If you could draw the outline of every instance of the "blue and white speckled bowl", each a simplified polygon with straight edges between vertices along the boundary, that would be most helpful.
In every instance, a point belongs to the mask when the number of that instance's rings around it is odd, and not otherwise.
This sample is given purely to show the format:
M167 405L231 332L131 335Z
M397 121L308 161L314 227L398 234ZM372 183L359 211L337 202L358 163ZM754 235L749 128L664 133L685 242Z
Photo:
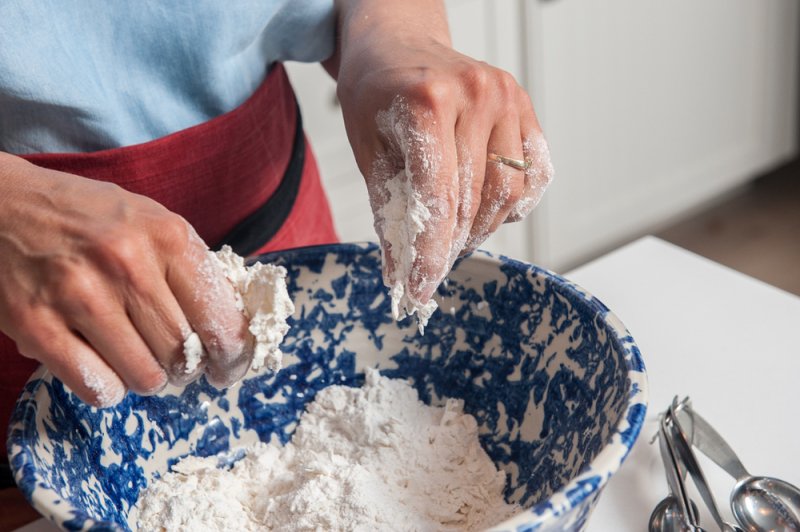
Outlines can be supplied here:
M506 497L528 509L496 527L500 530L534 531L581 530L607 480L620 466L640 432L646 409L646 377L638 349L620 321L600 302L570 282L534 266L480 252L458 263L439 293L440 308L421 337L410 319L398 325L390 318L390 304L381 281L379 251L375 245L344 244L288 251L265 257L288 267L290 291L298 307L284 345L285 368L276 375L259 375L221 392L201 380L181 390L168 390L156 397L127 396L119 406L101 411L86 406L43 369L32 377L18 402L9 430L9 457L18 484L39 512L67 530L126 530L128 511L148 482L187 454L210 455L259 440L288 441L305 404L321 389L331 384L360 385L364 366L379 366L384 374L411 379L425 402L439 404L447 397L464 398L466 410L478 419L485 449L498 466L509 473Z

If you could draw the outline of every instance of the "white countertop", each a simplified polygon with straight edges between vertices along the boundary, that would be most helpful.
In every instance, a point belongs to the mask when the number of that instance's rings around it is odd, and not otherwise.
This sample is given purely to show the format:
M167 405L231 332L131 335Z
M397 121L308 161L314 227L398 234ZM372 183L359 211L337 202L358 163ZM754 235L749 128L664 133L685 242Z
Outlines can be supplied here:
M751 473L775 476L800 486L800 425L797 411L800 404L800 298L652 237L644 238L566 274L602 301L625 323L641 350L648 371L650 405L644 430L621 470L610 480L589 523L588 532L643 532L652 508L668 493L657 448L647 444L655 431L651 420L668 405L674 395L690 395L696 408L729 442ZM724 513L729 514L727 496L734 482L701 455L701 464ZM20 530L27 532L48 532L55 529L42 519ZM711 519L695 491L694 498L701 510L701 522L714 530Z
M655 430L653 418L667 407L674 395L690 396L694 406L732 446L750 473L774 476L800 486L800 427L798 411L800 404L800 298L652 237L646 237L564 275L600 299L625 323L640 348L647 369L650 399L646 425L622 469L610 480L588 525L588 532L647 531L647 521L654 506L668 493L657 447L648 443ZM724 515L730 516L728 497L734 481L704 457L698 457ZM710 530L716 529L696 490L692 497L701 509L701 523Z

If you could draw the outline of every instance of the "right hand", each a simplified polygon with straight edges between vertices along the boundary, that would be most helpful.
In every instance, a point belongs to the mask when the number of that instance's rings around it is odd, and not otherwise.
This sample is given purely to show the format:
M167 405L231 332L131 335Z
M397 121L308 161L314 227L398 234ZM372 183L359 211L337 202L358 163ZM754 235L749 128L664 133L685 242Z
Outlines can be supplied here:
M553 175L549 152L529 95L508 73L460 53L451 47L443 1L342 2L337 88L347 133L360 169L365 176L376 229L384 253L384 282L402 295L400 303L410 313L427 305L458 257L470 253L505 222L520 221L532 211ZM521 171L488 159L490 153L533 162L527 170ZM396 208L386 209L392 198ZM410 216L416 210L416 221Z
M101 408L120 402L127 388L139 394L153 394L169 383L186 384L205 371L211 383L222 388L241 378L249 366L247 324L244 315L236 309L234 291L215 262L209 259L207 247L185 220L149 198L126 191L115 185L38 167L16 157L0 153L0 330L14 340L21 354L40 361L83 400ZM205 346L203 364L190 374L186 374L182 342L194 330Z

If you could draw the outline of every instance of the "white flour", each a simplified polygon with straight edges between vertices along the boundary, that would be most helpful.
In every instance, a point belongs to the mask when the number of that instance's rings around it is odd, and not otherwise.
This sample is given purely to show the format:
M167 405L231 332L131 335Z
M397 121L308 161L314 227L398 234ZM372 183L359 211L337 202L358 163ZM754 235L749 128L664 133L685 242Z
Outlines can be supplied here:
M80 364L78 368L84 383L95 395L97 405L101 408L107 407L115 404L122 400L125 394L125 390L124 386L106 382L99 374L93 371L86 365Z
M525 179L527 192L517 203L510 214L512 220L521 220L530 214L539 202L548 186L552 181L554 174L554 170L548 145L543 135L539 133L534 136L526 138L523 143L523 150L526 157L531 163L525 174Z
M462 411L462 401L449 400L445 407L428 407L418 400L417 392L406 382L381 377L377 370L368 370L364 388L330 386L319 392L302 417L292 441L284 447L274 444L259 444L249 449L247 455L229 470L217 469L217 458L185 458L168 474L148 487L139 500L129 523L140 530L238 530L328 530L413 530L418 531L483 529L514 515L520 508L504 502L505 473L499 472L479 444L476 420Z
M393 318L399 319L416 314L421 333L437 306L433 300L420 301L412 296L409 289L411 285L438 284L448 271L451 264L445 264L442 271L428 272L413 264L418 258L429 266L432 262L429 257L418 256L417 236L429 229L428 224L440 225L441 217L447 215L433 191L418 190L413 179L435 176L441 162L441 154L434 135L424 129L424 124L433 122L432 116L426 115L415 118L404 98L395 98L388 110L379 112L376 118L378 129L387 141L388 154L375 160L371 177L378 185L371 190L371 201L375 209L375 229L384 244L384 267L384 283L391 291ZM421 184L432 179L418 179ZM422 174L415 177L414 172Z
M245 266L244 259L232 251L229 246L224 246L219 252L209 252L209 257L219 265L227 278L233 285L239 310L243 311L249 320L249 332L253 335L254 351L250 368L256 370L265 365L271 372L281 369L282 354L279 347L289 327L285 320L294 312L294 306L288 294L285 278L287 273L285 268L270 264L256 263L251 266ZM203 350L196 333L191 333L184 340L184 353L186 360L186 373L191 373L199 365Z
M414 299L408 292L408 283L417 254L414 244L419 233L425 229L425 224L431 217L431 213L420 200L420 194L413 189L410 177L404 169L385 183L388 196L388 200L380 210L379 216L383 224L383 237L389 246L390 257L384 257L384 260L390 260L393 267L393 279L389 281L392 301L392 313L395 321L417 313L418 323L421 333L437 305L433 299L424 304Z
M196 332L191 332L186 336L183 344L184 354L186 361L184 371L186 374L190 374L194 372L200 364L203 354L203 347L200 339Z

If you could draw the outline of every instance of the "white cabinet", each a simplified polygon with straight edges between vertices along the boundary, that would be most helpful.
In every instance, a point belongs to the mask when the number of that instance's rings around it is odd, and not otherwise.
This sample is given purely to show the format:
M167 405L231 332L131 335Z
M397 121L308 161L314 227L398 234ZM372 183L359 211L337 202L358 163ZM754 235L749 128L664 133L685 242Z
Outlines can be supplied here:
M794 0L618 0L599 2L557 0L526 3L526 23L533 45L528 56L529 87L536 96L537 109L550 143L557 176L540 209L534 214L534 257L539 261L557 268L571 265L667 221L748 180L760 172L796 154L798 3Z
M342 241L356 241L377 240L372 225L372 220L365 185L356 165L346 134L340 110L336 98L335 83L319 64L289 63L287 68L300 104L305 129L316 157L324 185L329 198L338 234Z
M575 0L448 0L447 4L455 48L512 72L528 88L549 140L556 170L555 181L532 217L520 223L505 225L484 247L560 270L654 227L748 180L764 170L796 154L798 3L794 0L609 0L602 2ZM318 65L289 65L304 114L305 124L315 149L342 240L375 239L365 188L349 149L332 82Z

